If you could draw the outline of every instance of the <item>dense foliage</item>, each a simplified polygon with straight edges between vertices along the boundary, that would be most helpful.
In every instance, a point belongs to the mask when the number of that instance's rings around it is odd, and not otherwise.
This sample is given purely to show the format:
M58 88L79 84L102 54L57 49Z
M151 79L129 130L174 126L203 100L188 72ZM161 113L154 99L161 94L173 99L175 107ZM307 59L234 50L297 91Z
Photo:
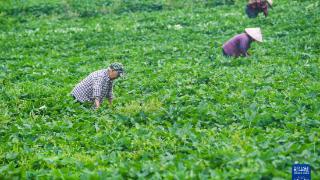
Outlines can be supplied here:
M291 166L295 163L306 163L312 165L312 179L320 179L320 147L319 143L320 109L320 16L320 3L313 0L277 0L267 19L261 15L255 19L248 19L244 12L245 1L219 0L214 1L152 0L139 1L119 0L106 1L72 0L46 2L38 0L18 1L0 1L0 174L0 178L84 178L171 178L258 179L291 179ZM124 63L127 77L117 80L114 88L115 98L113 107L109 107L106 102L98 112L74 103L69 95L74 85L91 72L105 67L113 61ZM241 33L247 27L262 27L265 42L253 44L250 58L229 59L222 56L221 47L224 42L236 34Z

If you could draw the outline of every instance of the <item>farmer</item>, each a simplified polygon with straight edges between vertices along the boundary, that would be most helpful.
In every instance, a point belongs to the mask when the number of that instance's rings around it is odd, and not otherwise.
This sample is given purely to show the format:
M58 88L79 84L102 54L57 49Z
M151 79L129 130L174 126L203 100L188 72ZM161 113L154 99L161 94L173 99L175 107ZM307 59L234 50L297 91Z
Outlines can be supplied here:
M124 72L123 67L123 65L119 63L113 63L106 69L104 69L93 72L84 79L78 84L75 87L71 93L71 94L76 101L82 103L87 102L91 102L94 106L95 109L98 109L103 101L105 97L107 97L111 106L112 102L113 94L112 96L113 84L113 80L117 79L117 78L122 76Z
M249 1L246 7L246 14L247 14L249 18L255 18L257 17L259 13L263 12L266 18L268 15L268 6L272 7L272 0L249 0Z
M255 41L262 42L262 36L260 28L246 28L245 31L245 33L239 34L235 36L224 44L223 47L223 53L225 56L232 57L247 56L249 55L248 52L247 52L250 47L251 43Z

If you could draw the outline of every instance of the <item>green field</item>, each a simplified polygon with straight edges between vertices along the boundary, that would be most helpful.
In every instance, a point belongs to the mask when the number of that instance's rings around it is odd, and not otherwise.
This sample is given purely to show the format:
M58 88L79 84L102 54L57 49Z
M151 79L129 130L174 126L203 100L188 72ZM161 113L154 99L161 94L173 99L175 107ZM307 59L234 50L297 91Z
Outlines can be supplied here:
M312 167L312 179L320 179L320 3L315 0L279 0L274 2L274 7L266 19L262 14L257 19L248 19L243 11L246 1L208 0L147 0L143 1L133 0L65 0L61 1L21 0L0 1L0 179L106 179L135 179L139 178L170 179L291 179L291 168L294 163L307 163ZM68 94L80 80L95 70L106 68L110 63L115 61L123 63L126 70L126 77L116 81L114 88L115 99L112 108L105 102L98 112L74 103ZM250 57L233 59L222 57L221 45L235 35L243 32L245 27L261 27L264 38L264 43L253 43Z

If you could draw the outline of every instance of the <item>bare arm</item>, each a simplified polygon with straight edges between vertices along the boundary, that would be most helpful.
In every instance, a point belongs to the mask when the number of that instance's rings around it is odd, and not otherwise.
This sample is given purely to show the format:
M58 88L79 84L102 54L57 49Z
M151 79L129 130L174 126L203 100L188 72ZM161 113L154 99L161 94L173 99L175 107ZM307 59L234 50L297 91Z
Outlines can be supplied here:
M100 102L98 98L96 98L94 102L95 108L96 109L98 109L100 106Z
M94 105L97 110L100 106L101 93L102 89L101 86L102 88L102 80L101 78L98 78L94 79L93 85L93 89Z
M108 87L109 87L108 96L108 98L110 106L112 106L113 94L113 85L111 82Z

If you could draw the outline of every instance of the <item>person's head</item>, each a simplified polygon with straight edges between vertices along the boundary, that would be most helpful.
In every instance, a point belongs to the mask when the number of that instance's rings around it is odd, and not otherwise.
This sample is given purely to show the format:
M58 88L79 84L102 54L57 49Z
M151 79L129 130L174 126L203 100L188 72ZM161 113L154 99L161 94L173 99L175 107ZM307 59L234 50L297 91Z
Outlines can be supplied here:
M116 62L114 63L113 63L109 66L108 71L109 78L112 80L119 78L117 77L122 77L124 75L124 71L123 66L121 63Z
M262 42L263 40L262 41L262 36L261 29L259 28L246 28L245 31L247 35L248 33L248 35L252 40L253 41Z

